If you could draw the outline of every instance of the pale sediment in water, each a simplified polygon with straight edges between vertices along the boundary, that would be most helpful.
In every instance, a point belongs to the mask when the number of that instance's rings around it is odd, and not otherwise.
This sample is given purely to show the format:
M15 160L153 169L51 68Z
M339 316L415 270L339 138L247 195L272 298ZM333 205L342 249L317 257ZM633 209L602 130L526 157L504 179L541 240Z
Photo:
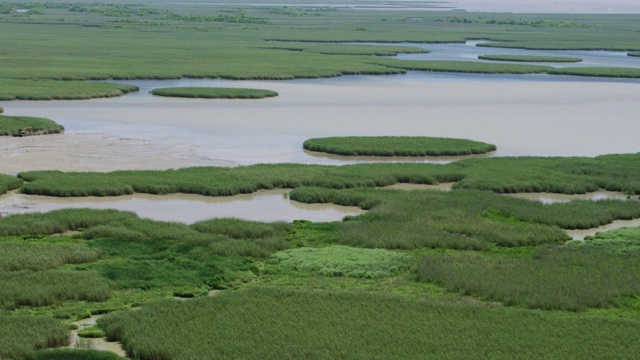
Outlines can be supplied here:
M609 224L605 225L595 228L580 230L574 229L566 229L563 231L570 236L575 240L584 240L588 236L592 236L598 233L605 232L622 228L627 227L640 227L640 219L634 219L632 220L617 220Z
M333 136L420 136L466 138L495 144L498 148L494 156L593 156L611 153L634 153L640 151L636 140L640 127L637 117L637 93L640 81L597 80L572 77L435 74L412 72L406 75L390 76L350 76L328 79L296 80L284 82L268 81L181 80L128 82L141 87L142 92L117 98L80 101L14 102L4 108L8 114L48 117L65 126L66 134L43 137L5 139L0 146L0 172L9 173L38 169L55 169L69 171L168 168L198 166L293 162L297 163L344 164L364 161L313 156L302 151L302 144L307 138ZM251 103L233 100L214 103L199 99L174 99L153 97L146 92L156 86L215 86L268 87L278 92L280 97Z
M563 203L579 200L599 201L604 200L617 200L621 201L632 200L636 201L640 200L637 195L628 195L621 192L607 191L602 190L583 194L574 194L542 193L522 193L504 194L507 196L523 199L540 202L544 204Z
M406 190L410 191L417 190L432 190L443 191L447 192L452 190L453 185L455 185L455 182L448 182L450 183L428 184L419 184L403 183L399 183L383 187L385 188L392 189Z
M81 338L78 336L78 332L83 329L95 325L96 321L103 315L94 315L89 318L83 319L72 323L79 328L71 331L69 348L87 348L104 351L112 352L125 358L126 354L120 342L109 342L104 338Z
M162 221L175 221L190 224L198 221L216 218L231 217L259 221L290 221L302 219L319 222L326 221L338 221L347 216L359 215L366 212L360 208L328 204L305 204L288 199L288 189L262 190L254 193L223 197L213 197L191 194L179 194L161 195L139 194L111 197L75 197L65 198L19 194L14 192L0 196L0 212L5 212L9 215L22 213L45 212L66 208L114 209L126 211L133 211L141 217Z
M479 154L455 156L363 156L339 155L322 152L308 150L304 149L303 152L308 155L313 157L346 162L417 162L443 164L449 163L470 158L488 157L494 155L496 152L490 152L483 154Z

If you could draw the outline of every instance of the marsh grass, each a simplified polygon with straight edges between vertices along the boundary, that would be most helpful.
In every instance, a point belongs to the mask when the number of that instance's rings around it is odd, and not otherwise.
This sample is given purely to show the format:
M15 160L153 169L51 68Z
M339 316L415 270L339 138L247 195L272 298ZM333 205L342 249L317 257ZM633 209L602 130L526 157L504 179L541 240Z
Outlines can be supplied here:
M338 241L346 245L393 249L412 249L425 247L476 250L486 249L491 243L508 247L537 245L564 242L568 237L558 228L589 228L618 219L640 218L640 204L636 202L612 201L593 202L589 201L578 201L566 204L544 204L500 196L489 192L459 190L450 192L428 191L408 191L383 189L367 189L335 190L319 188L298 188L289 193L292 200L308 203L332 203L369 208L369 212L339 224Z
M562 67L547 71L549 74L554 75L585 76L598 77L621 78L640 78L640 68L626 68L604 67Z
M416 60L376 59L374 63L378 64L410 70L442 72L467 73L498 74L531 74L546 73L553 69L547 66L522 64L510 64L506 63L502 64L487 63L470 61L428 61Z
M277 271L277 269L286 269L286 272L303 273L309 273L334 277L349 277L375 279L387 277L409 268L413 259L411 255L380 249L360 249L344 246L331 246L320 248L305 248L291 249L273 254L268 260L270 271Z
M190 227L201 233L214 234L221 234L236 239L261 238L265 238L277 236L283 236L288 232L289 225L284 222L278 222L268 223L253 221L243 220L235 218L221 218L203 221L192 224Z
M22 181L18 179L13 176L2 174L0 174L0 195L1 195L9 191L14 190L18 188L22 185Z
M580 311L590 308L597 308L616 305L617 299L623 296L636 296L640 294L640 284L637 280L637 275L640 271L640 266L637 261L637 254L629 254L605 252L593 247L575 245L564 248L547 248L539 250L532 259L522 258L494 257L468 252L454 254L424 255L418 264L418 278L423 281L432 282L443 286L451 291L473 296L492 301L498 301L506 305L514 305L538 309Z
M382 136L378 137L333 137L308 139L303 144L303 148L308 150L340 155L373 156L453 156L477 154L483 154L497 150L495 145L464 139L425 137L401 137Z
M136 86L107 83L79 81L8 79L0 79L0 100L77 100L120 96L127 93L138 91Z
M630 56L636 57L640 57L640 52L628 52L627 55Z
M263 359L299 358L301 354L308 359L401 359L429 357L448 358L463 358L470 354L476 357L499 359L528 358L630 358L640 351L635 338L640 326L637 320L582 318L483 305L434 303L381 294L278 289L258 287L239 291L227 291L214 298L202 298L185 302L169 301L155 303L140 310L112 313L98 320L98 325L107 332L109 339L121 341L127 352L141 359L208 359L217 357ZM565 336L576 332L582 336Z
M84 350L77 349L56 349L52 350L44 350L36 352L32 360L120 360L124 358L108 351L91 350L83 349Z
M3 290L0 294L0 307L9 310L24 306L35 307L59 304L67 300L98 301L103 301L109 298L111 291L111 285L105 279L95 272L80 272L60 270L31 271L26 270L0 273L0 280Z
M78 332L78 336L84 338L100 338L105 337L105 335L103 331L97 327L95 326L92 326L84 328Z
M100 251L92 250L83 245L63 243L62 244L50 243L40 243L9 241L2 241L0 244L0 272L25 270L40 271L58 268L66 264L77 264L97 261L101 256Z
M169 97L199 98L210 99L261 99L269 97L275 97L279 95L275 91L260 89L236 88L217 88L195 87L177 87L175 88L160 88L150 91L153 95Z
M55 347L67 345L69 341L69 326L62 321L47 317L38 316L8 315L0 314L0 359L19 359L25 357L32 357L37 350L48 347Z
M64 127L49 119L33 117L11 116L0 116L0 136L21 136L20 129L25 130L26 135L54 134L64 131Z
M502 61L523 62L535 62L558 63L574 63L583 61L579 58L569 57L543 56L523 55L481 55L477 58L484 60Z
M336 189L384 186L400 183L433 184L444 182L458 182L453 189L476 189L504 193L527 192L549 192L571 194L591 192L601 189L624 192L630 194L640 194L640 167L636 166L640 158L639 154L606 155L593 158L579 157L511 157L467 159L446 165L424 164L364 164L336 166L293 164L264 164L231 168L211 167L189 168L161 171L119 171L108 173L65 173L58 171L37 171L20 173L18 177L27 182L21 188L21 193L54 196L114 196L136 193L166 194L171 193L191 193L209 196L226 196L244 193L251 193L261 189L290 188L305 186L315 186Z

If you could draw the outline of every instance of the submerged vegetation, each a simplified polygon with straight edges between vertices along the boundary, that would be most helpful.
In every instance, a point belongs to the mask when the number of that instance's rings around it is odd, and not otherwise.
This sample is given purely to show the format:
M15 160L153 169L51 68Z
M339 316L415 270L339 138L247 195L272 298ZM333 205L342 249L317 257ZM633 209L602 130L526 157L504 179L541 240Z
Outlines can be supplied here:
M151 90L153 95L169 97L199 98L212 99L260 99L268 97L274 97L279 94L275 91L260 89L230 88L214 88L192 87L180 87L176 88L162 88Z
M523 62L537 62L560 63L573 63L583 61L579 58L569 57L541 56L522 55L482 55L477 58L484 60L502 61Z
M64 127L49 119L32 117L14 116L0 116L0 136L19 136L28 135L51 134L59 133L64 131Z
M388 156L452 156L476 154L484 154L496 150L495 145L464 139L425 137L386 137L339 137L317 138L306 140L303 144L303 148L308 150L340 155Z

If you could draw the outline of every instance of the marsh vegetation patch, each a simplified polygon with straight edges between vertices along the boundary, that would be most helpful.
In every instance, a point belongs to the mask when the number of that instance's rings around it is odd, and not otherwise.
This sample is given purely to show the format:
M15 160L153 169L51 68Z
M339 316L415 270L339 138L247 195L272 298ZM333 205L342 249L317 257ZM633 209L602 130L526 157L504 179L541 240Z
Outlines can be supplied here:
M580 58L568 57L542 56L524 55L481 55L477 57L482 60L504 61L521 62L535 62L558 63L573 63L583 61Z
M219 88L197 87L175 87L173 88L160 88L150 91L153 95L169 97L195 98L212 99L259 99L278 96L277 92L271 90L259 89L237 88Z
M484 154L496 150L496 146L482 142L464 139L443 138L433 137L387 136L378 136L376 137L338 137L316 138L306 140L303 144L304 149L314 151L340 155L367 156L455 156L477 154Z
M0 116L0 136L25 136L29 135L52 134L59 133L64 131L64 127L52 120L43 118L18 116L4 116Z

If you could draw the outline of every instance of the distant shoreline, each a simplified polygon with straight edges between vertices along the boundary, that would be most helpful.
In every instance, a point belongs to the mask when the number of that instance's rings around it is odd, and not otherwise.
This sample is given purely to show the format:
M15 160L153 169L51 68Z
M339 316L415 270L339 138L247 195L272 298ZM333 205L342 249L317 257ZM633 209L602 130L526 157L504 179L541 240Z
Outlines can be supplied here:
M502 13L506 12L521 13L555 13L559 14L563 13L574 14L580 13L591 14L636 14L640 13L640 2L632 0L556 0L534 0L523 2L517 2L510 0L451 0L447 2L459 10L465 10L469 12L495 12Z

